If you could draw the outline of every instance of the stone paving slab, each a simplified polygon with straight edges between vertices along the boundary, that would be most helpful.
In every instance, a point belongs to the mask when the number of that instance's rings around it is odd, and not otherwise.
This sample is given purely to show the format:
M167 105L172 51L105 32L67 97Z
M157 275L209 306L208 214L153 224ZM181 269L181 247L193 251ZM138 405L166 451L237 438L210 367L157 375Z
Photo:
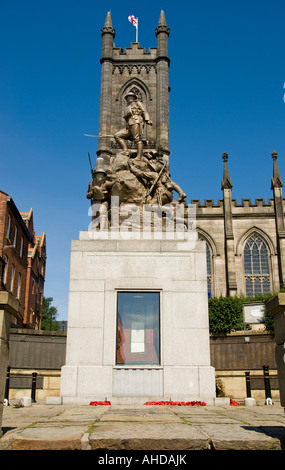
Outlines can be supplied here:
M81 439L86 430L85 426L41 426L34 426L34 427L25 429L15 435L11 441L11 450L81 450L82 446Z
M103 450L155 450L159 451L174 450L285 450L285 420L284 409L278 405L248 407L244 406L234 407L228 405L220 406L192 407L132 405L91 406L87 405L56 405L34 404L30 407L18 408L12 405L4 408L2 426L4 434L0 439L0 450Z
M266 433L262 432L262 430L256 427L246 426L241 426L238 424L231 424L221 425L209 424L205 425L203 424L199 429L209 436L213 450L278 450L282 450L280 439L270 436Z
M148 423L104 423L100 423L94 427L93 433L89 437L90 446L92 450L106 449L115 450L176 450L210 450L210 443L208 437L203 434L197 427L192 426L188 426L182 423Z

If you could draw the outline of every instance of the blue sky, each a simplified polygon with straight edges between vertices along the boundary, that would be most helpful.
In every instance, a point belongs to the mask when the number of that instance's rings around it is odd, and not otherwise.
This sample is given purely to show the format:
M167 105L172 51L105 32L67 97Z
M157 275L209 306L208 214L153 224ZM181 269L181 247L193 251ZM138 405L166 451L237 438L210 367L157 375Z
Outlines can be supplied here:
M0 30L0 111L1 189L12 197L20 211L33 209L36 234L47 233L47 266L45 295L53 297L59 313L58 320L67 320L70 249L72 239L78 239L79 231L87 229L89 221L86 192L90 177L88 151L94 161L96 157L97 141L82 134L98 134L100 86L101 31L108 10L111 10L113 26L116 31L115 46L125 48L135 41L135 29L128 21L128 15L133 14L139 18L139 43L147 49L156 45L155 33L161 9L165 11L166 18L170 31L169 43L170 69L170 124L171 176L187 193L189 202L193 199L221 199L222 157L223 151L229 153L229 168L233 186L232 196L239 201L243 198L269 198L273 196L270 186L273 166L271 154L276 149L281 176L285 180L285 152L284 131L285 117L284 86L285 80L284 39L285 4L282 0L198 1L169 1L119 2L111 0L101 3L89 0L0 0L1 25Z

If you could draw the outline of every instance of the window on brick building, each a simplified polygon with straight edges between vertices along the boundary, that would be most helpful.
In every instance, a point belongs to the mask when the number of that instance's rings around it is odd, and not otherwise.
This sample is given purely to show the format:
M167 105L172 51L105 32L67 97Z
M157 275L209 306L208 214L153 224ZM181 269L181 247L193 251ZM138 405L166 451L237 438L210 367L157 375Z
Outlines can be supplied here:
M11 223L11 218L9 214L8 216L8 220L7 231L6 235L7 239L10 239Z
M268 255L268 249L266 244L262 238L254 234L247 241L244 248L244 269L246 293L246 297L253 297L260 294L265 294L270 292L270 279Z
M23 245L24 241L22 236L21 238L20 247L20 256L22 259L23 255Z
M29 321L32 325L33 322L34 312L31 308L30 311Z
M21 281L21 273L19 273L18 276L17 292L17 299L21 298L20 297Z
M10 290L11 292L13 291L14 277L15 267L12 263L11 271L10 282Z
M14 239L13 243L14 247L15 248L16 248L17 240L17 235L18 229L17 231L17 226L15 226Z
M6 254L4 257L4 264L2 280L3 284L6 284L7 280L7 276L8 262L8 258Z

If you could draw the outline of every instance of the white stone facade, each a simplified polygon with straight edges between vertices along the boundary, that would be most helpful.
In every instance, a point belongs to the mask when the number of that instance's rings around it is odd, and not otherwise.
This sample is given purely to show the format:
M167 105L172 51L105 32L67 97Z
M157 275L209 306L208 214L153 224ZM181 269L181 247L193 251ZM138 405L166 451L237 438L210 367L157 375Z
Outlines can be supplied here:
M80 240L72 242L66 364L62 369L61 388L61 395L63 402L88 403L95 400L109 400L113 403L130 402L140 402L151 399L165 399L189 401L194 400L202 400L212 404L215 394L215 373L210 361L205 245L203 241L196 241L191 249L186 243L176 240L91 240L88 231L80 233ZM154 291L160 293L160 354L161 360L159 365L116 365L117 293L121 291Z

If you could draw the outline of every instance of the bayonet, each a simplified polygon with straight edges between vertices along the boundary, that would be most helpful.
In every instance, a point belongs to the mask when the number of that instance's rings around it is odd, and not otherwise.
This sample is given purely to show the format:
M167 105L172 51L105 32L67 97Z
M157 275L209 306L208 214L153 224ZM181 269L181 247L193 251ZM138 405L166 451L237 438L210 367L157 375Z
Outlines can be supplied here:
M147 193L146 196L147 198L150 195L158 181L159 180L162 173L167 164L167 162L165 162L158 175L156 179L151 187Z
M97 138L110 137L114 137L114 135L110 135L104 134L106 135L94 135L84 134L84 136L94 137Z

